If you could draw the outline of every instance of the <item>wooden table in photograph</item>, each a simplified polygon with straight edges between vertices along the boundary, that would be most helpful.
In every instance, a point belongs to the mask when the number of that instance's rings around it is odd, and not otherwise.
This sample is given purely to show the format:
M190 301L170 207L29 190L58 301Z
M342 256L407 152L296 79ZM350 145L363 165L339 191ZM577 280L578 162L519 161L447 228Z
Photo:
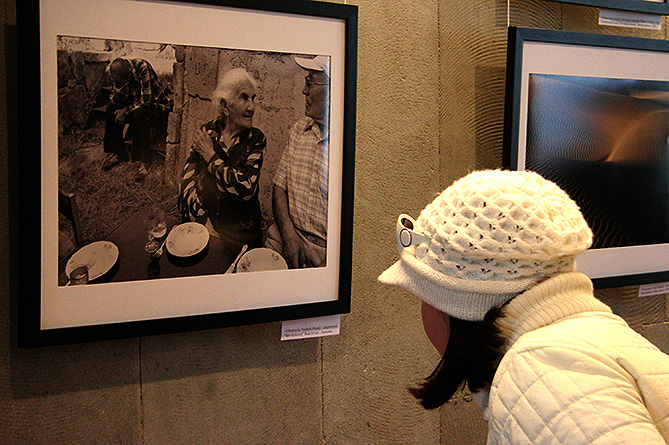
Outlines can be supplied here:
M162 254L158 259L154 259L143 249L148 240L148 234L144 228L143 221L148 209L144 209L137 212L130 217L108 236L107 240L112 242L119 248L119 259L110 272L111 276L104 280L105 276L101 277L102 281L127 281L151 279L218 274L224 273L232 263L239 252L236 247L226 246L219 238L210 237L207 247L201 252L193 256L185 258L176 257L169 253L165 245ZM167 234L176 223L168 218L167 225Z
M190 257L184 258L177 257L169 253L165 245L162 254L159 258L153 258L144 250L148 239L148 234L144 228L143 220L149 209L142 209L132 215L112 232L105 240L112 242L116 245L119 251L119 257L114 266L102 276L91 281L91 283L134 281L140 280L219 274L224 274L240 252L238 248L226 244L216 237L210 237L208 244L203 251ZM179 222L167 218L167 234ZM65 285L68 280L63 269L59 277L59 285Z

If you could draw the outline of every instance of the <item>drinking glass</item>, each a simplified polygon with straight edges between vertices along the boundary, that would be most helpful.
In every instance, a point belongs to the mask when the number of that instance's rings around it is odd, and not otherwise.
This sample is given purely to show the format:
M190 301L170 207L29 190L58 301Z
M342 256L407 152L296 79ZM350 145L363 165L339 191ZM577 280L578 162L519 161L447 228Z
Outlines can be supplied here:
M146 251L151 254L155 253L161 245L161 240L165 235L167 231L166 228L166 218L165 211L157 205L153 204L149 209L144 219L144 227L148 234L148 241L145 247Z
M72 270L70 274L70 285L76 285L87 284L89 280L89 272L88 274L89 267L85 265L81 265Z

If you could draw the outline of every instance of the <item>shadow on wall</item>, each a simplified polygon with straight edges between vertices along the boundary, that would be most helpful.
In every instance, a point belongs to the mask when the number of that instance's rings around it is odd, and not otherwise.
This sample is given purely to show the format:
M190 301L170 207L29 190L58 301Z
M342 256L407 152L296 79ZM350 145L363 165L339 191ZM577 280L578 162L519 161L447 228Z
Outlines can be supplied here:
M504 121L504 84L505 72L504 68L489 66L475 66L475 111L474 122L476 163L477 169L493 169L502 165L503 151L501 144L503 128L499 123Z

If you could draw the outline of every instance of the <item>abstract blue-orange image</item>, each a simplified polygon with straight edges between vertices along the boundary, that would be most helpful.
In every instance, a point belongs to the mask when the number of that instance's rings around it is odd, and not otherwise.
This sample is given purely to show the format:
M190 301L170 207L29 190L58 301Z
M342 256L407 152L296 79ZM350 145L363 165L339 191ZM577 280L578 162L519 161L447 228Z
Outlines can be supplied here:
M525 168L538 172L562 186L579 204L595 235L593 248L619 247L669 243L669 82L641 80L531 74L529 82L527 138Z

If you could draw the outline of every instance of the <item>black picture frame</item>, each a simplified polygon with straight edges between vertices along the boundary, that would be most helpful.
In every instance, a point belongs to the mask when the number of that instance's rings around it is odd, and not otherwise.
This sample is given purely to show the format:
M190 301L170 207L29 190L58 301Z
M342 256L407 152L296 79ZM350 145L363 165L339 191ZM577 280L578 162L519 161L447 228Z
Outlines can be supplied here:
M596 288L616 287L669 281L669 210L669 188L661 182L649 189L644 185L657 176L647 176L648 180L639 180L639 175L659 175L660 181L667 181L666 162L655 162L669 155L666 142L640 141L632 129L643 129L642 125L655 125L647 134L662 134L667 131L665 119L658 125L647 116L663 116L669 105L669 41L510 27L508 42L503 165L509 169L534 170L556 182L578 203L595 235L593 247L577 257L578 269L590 276Z
M608 9L612 9L636 12L663 15L669 14L669 4L665 1L658 2L643 0L553 0L558 2L590 6Z
M13 161L16 170L11 218L15 245L12 251L12 269L17 279L18 347L31 347L135 337L350 313L356 110L357 44L358 13L356 6L312 1L290 0L279 2L259 0L66 0L66 4L52 0L28 0L17 3L18 143ZM63 34L96 38L195 46L311 56L325 53L329 58L331 81L328 108L330 113L327 245L327 265L319 268L266 271L243 274L216 274L78 286L54 284L54 277L62 276L62 266L56 274L53 242L59 228L53 224L57 203L56 192L58 120L56 86L57 64L54 38ZM248 43L241 36L229 44L220 25L213 43L206 30L231 18L238 19L256 32ZM239 294L239 289L245 289L246 301L236 305L222 302ZM142 14L149 17L141 32L129 31ZM117 305L127 305L117 315L104 315ZM75 288L78 293L71 298L62 293ZM190 302L179 307L185 295ZM121 12L132 9L136 14L129 15ZM181 23L170 30L169 23ZM305 71L296 82L303 82Z

